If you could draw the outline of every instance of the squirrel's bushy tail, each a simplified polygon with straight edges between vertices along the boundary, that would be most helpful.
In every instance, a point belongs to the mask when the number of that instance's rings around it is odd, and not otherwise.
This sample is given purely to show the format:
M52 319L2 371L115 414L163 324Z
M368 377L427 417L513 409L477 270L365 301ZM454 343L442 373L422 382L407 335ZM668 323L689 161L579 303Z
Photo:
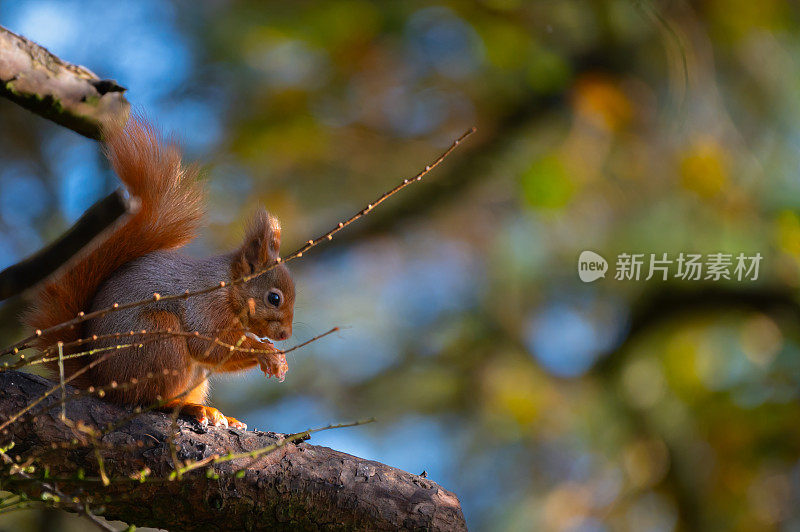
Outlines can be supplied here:
M198 181L198 168L182 166L180 151L174 143L164 141L158 131L140 116L132 116L124 127L108 131L106 137L105 152L114 170L126 186L131 196L138 201L138 210L110 231L96 247L82 254L62 271L39 288L32 305L22 320L30 327L43 330L76 317L80 311L88 311L92 300L100 286L115 271L128 262L155 251L183 246L193 238L201 222L204 196L202 184ZM81 326L43 335L37 343L41 347L54 344L59 341L70 342L80 338Z

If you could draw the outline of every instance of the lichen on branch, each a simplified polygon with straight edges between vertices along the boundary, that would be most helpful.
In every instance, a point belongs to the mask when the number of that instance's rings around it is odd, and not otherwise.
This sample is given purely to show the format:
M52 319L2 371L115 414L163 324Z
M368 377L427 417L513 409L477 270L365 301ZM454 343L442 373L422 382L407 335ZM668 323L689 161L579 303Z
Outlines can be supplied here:
M0 95L41 116L90 138L99 139L101 135L101 126L106 123L126 121L129 110L129 104L124 96L125 89L112 80L102 79L85 67L67 63L37 44L0 26Z

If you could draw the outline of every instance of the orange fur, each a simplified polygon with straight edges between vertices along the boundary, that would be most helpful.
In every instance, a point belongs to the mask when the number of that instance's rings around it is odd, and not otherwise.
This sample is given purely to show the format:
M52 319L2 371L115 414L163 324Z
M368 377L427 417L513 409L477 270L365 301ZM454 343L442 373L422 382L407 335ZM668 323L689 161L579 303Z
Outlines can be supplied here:
M182 246L193 239L201 223L204 192L198 180L198 168L182 166L180 151L172 144L164 144L160 134L140 116L133 116L123 129L108 130L105 151L115 171L124 183L132 197L138 198L139 210L111 231L101 243L43 285L34 296L32 306L23 318L25 324L35 329L43 330L74 318L81 311L87 311L98 288L115 270L134 259L155 251ZM80 327L43 335L38 341L39 346L52 345L59 341L70 342L80 338ZM69 364L77 370L83 363L79 360Z

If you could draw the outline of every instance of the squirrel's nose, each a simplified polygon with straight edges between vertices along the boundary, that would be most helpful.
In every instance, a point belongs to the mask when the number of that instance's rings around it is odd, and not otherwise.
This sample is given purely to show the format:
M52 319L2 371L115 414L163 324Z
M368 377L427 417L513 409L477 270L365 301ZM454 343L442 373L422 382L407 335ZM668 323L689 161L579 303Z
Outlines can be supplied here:
M285 329L282 329L278 332L276 340L282 341L287 339L290 337L291 333L290 331L284 328Z

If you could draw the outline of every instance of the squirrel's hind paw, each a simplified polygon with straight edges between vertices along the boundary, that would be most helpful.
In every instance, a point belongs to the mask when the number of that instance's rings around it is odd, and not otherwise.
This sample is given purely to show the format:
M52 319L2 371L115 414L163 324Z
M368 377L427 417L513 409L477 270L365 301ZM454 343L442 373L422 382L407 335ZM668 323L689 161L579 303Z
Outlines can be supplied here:
M247 428L246 424L234 418L225 416L217 409L209 406L193 403L186 403L181 406L181 414L187 415L194 418L204 427L210 426L232 428L243 430Z
M231 417L226 417L226 419L228 423L228 427L231 428L247 431L247 425L243 422Z

